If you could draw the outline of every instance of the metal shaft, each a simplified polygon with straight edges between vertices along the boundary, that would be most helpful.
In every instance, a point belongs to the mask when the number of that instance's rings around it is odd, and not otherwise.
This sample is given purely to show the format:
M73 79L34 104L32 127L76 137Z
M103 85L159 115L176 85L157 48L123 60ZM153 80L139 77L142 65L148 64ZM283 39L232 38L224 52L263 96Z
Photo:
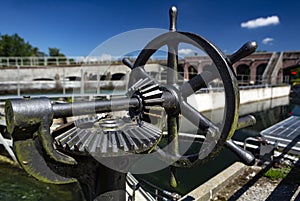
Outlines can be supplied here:
M96 113L109 112L114 111L127 110L130 108L137 108L141 105L140 104L139 100L136 98L120 98L122 99L104 100L92 102L90 101L79 102L67 103L57 104L53 104L52 106L54 114L54 118L68 117L76 115L82 115Z

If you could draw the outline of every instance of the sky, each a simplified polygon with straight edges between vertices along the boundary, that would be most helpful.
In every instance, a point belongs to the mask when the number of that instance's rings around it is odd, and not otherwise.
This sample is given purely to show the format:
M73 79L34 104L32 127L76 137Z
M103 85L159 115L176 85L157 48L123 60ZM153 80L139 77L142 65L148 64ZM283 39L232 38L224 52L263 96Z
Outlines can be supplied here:
M300 0L294 0L180 0L134 0L128 1L112 0L1 0L0 33L10 35L16 33L34 46L47 54L49 46L59 48L61 52L68 56L87 56L100 44L117 35L134 30L148 28L169 29L169 8L175 4L178 10L177 30L195 33L206 38L217 46L225 53L229 54L233 52L246 42L252 40L256 41L261 51L289 51L300 50ZM178 51L184 55L193 54L189 48L183 48ZM125 39L124 44L131 42Z

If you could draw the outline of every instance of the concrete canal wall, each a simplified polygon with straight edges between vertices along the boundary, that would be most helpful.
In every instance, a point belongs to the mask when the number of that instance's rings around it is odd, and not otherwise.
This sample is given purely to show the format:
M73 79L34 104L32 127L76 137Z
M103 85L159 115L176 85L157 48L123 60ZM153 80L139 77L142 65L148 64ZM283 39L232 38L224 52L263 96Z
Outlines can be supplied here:
M290 92L290 87L289 85L286 85L282 86L267 86L259 88L252 87L250 88L241 88L240 91L240 103L241 105L249 103L257 102L265 100L274 99L276 98L288 96ZM188 98L188 102L196 108L197 110L201 112L205 111L209 111L213 109L223 108L225 105L225 99L224 92L210 92L208 93L197 93L189 97Z

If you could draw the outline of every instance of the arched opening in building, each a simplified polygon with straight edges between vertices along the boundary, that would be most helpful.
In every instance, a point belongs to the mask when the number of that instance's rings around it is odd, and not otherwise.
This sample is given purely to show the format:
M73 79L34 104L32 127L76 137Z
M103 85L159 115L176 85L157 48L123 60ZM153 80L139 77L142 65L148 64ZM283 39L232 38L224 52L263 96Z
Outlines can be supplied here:
M77 76L69 76L65 78L68 79L70 81L81 81L81 77Z
M239 85L248 85L250 80L250 67L246 64L242 64L238 66L237 65L236 71L237 75L237 79L239 83Z
M34 78L33 81L54 81L54 79L50 78Z
M102 81L107 79L107 75L103 74L105 75L99 75L100 77L101 82Z
M111 80L122 80L125 76L125 74L123 73L116 73L112 75Z
M188 68L189 78L189 80L196 76L198 73L197 69L192 65L191 64Z
M263 74L267 66L267 63L262 63L264 64L261 64L257 67L256 72L256 84L262 84L263 82Z

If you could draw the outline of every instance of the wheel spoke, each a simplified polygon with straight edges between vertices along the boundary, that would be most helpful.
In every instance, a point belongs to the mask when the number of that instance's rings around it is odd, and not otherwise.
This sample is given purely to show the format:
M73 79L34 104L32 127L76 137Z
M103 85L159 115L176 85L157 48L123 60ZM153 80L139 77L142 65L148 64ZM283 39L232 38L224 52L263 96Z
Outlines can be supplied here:
M206 130L210 129L214 131L219 132L219 128L212 122L200 113L194 108L187 103L186 101L182 101L181 106L181 114L186 118L193 124L202 130Z
M194 92L206 87L208 83L215 79L217 77L217 73L214 73L210 71L204 71L200 74L199 74L187 82L183 84L180 88L181 95L185 98L193 94Z
M179 142L178 137L179 126L178 122L179 120L178 116L168 116L167 121L168 135L169 151L173 156L179 155Z
M178 77L178 43L174 41L172 42L174 43L169 43L168 46L167 71L167 84L170 85L177 83ZM175 156L180 154L179 153L179 143L178 139L179 123L179 119L178 115L175 115L171 114L173 115L168 115L167 119L168 133L168 143L170 144L169 149L170 153Z
M178 43L175 41L172 42L174 43L169 43L168 46L168 50L167 67L167 84L171 85L177 83L178 77Z

